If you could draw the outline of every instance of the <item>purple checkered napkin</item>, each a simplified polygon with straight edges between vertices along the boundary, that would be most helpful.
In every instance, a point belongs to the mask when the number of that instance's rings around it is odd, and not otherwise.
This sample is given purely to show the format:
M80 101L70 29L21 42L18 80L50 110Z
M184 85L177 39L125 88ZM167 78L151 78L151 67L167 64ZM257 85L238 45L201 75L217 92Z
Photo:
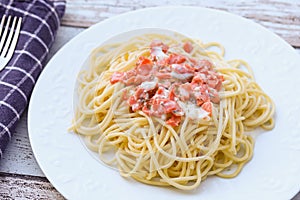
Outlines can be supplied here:
M45 64L49 50L54 41L56 34L58 28L65 9L65 0L0 0L0 20L3 15L9 15L22 17L22 24L19 39L13 57L4 69L0 73L0 159L4 149L10 140L12 134L21 115L28 104L29 99L34 86Z

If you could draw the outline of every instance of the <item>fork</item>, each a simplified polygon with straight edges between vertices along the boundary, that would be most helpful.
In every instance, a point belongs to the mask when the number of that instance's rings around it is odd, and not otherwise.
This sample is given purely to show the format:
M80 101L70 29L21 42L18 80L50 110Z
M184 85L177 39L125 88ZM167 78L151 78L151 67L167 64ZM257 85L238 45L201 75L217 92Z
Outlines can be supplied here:
M8 18L5 14L2 18L0 26L0 39L1 37L0 45L0 54L1 52L0 59L0 71L3 69L12 57L14 51L17 43L18 37L20 33L22 18L20 17L13 17L13 20L11 24L11 20L12 16L8 16ZM8 31L10 33L7 35Z

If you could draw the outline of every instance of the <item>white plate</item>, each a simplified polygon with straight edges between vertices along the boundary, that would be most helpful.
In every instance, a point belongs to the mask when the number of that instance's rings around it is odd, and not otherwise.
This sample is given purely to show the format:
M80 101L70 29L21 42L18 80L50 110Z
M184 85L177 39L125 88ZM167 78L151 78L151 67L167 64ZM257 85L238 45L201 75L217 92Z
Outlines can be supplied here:
M300 57L294 49L273 33L253 22L225 12L197 7L161 7L140 10L120 15L104 21L93 26L77 36L61 49L48 64L39 79L32 95L28 116L29 135L34 154L41 168L54 187L68 199L144 199L232 199L289 199L299 191L300 185L300 122L300 97L298 90L300 83ZM155 187L142 184L135 181L122 178L116 171L102 165L90 155L76 135L67 132L73 113L73 94L76 77L84 61L92 49L113 35L121 32L146 27L164 28L178 31L189 36L199 38L207 42L212 41L217 41L225 45L227 58L241 58L246 60L253 68L257 81L276 103L276 127L271 131L265 132L258 136L256 141L253 158L236 178L230 179L224 179L216 177L208 178L196 191L184 192L169 188Z

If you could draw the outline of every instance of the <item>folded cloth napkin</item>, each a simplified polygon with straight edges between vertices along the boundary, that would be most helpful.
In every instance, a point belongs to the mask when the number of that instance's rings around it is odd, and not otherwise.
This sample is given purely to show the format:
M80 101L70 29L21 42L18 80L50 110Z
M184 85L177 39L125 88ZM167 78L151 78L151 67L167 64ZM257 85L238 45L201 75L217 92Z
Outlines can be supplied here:
M19 38L13 57L4 69L0 73L0 158L2 157L3 151L9 141L19 119L28 104L31 93L40 73L45 65L46 59L50 48L54 41L60 22L65 10L65 0L0 0L0 20L5 15L9 15L22 17L22 24Z

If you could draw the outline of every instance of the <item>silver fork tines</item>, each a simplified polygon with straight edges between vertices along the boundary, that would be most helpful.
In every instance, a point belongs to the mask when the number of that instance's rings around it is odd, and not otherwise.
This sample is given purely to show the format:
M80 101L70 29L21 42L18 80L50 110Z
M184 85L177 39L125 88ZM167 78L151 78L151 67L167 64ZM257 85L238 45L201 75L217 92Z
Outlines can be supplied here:
M22 19L21 17L13 17L13 20L11 24L11 21L12 17L4 15L1 20L0 29L0 40L1 38L0 45L0 54L1 52L0 59L0 71L4 68L11 58L15 49L20 31Z

